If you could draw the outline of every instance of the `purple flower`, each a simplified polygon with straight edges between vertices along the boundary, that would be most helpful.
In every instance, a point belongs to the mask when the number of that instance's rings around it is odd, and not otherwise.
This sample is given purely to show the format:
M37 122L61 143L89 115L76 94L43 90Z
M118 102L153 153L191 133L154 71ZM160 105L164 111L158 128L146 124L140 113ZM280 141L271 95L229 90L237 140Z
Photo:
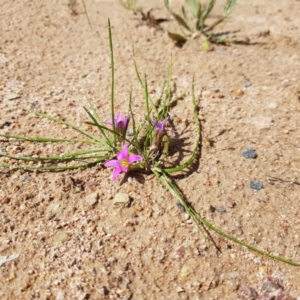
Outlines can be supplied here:
M125 117L123 117L121 113L118 113L117 117L115 117L114 122L114 123L116 130L117 130L122 133L127 130L128 125L130 117L130 115L129 115Z
M107 167L114 167L113 176L112 175L113 180L116 180L118 176L121 172L127 172L129 168L129 165L137 161L138 161L142 160L142 156L138 155L129 155L128 150L128 146L129 145L125 144L124 145L120 152L116 154L117 159L115 159L108 161L104 164Z
M123 138L120 138L120 141L125 137L127 129L129 123L130 115L123 117L121 113L118 113L116 117L114 119L114 126L117 133L118 131L119 135ZM112 123L110 122L105 122L105 124L112 125Z
M150 149L152 150L156 150L160 148L161 146L163 137L165 133L165 120L161 121L157 121L153 120L151 122L154 127L153 130L153 136L152 145Z
M155 120L151 121L152 125L156 126L154 127L154 131L155 131L160 134L164 134L164 131L165 121L153 121Z

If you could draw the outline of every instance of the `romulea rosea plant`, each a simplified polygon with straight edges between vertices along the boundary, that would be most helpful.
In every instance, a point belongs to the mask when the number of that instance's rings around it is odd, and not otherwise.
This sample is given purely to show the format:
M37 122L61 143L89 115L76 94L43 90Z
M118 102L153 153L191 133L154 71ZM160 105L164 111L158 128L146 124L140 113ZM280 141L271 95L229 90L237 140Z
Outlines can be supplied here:
M112 169L112 179L116 181L121 174L136 170L140 172L152 172L180 203L196 225L204 235L203 226L240 245L263 255L295 266L300 266L297 262L281 257L272 254L245 243L217 228L207 220L197 213L190 203L185 199L172 178L171 174L181 171L190 167L200 156L201 127L198 115L198 107L196 102L193 83L192 82L191 104L193 111L193 119L195 131L195 139L193 149L190 155L183 164L166 166L164 162L169 150L169 132L173 131L172 115L170 111L179 99L174 97L171 88L171 64L169 68L164 92L158 100L153 101L148 91L147 79L142 79L135 63L136 75L144 94L146 111L142 121L137 122L132 109L132 96L129 97L129 113L125 115L121 112L115 113L114 83L115 85L113 46L110 22L108 19L108 28L111 59L111 120L103 122L91 102L87 100L89 106L84 108L90 119L88 124L98 129L100 134L96 135L64 120L41 113L30 111L39 117L60 123L82 134L86 139L82 140L66 139L59 139L44 137L30 137L2 134L0 136L6 139L14 139L39 143L77 143L91 145L92 147L87 149L51 157L31 156L17 156L6 153L0 153L1 161L0 166L5 168L29 170L50 171L60 171L90 167L100 164Z

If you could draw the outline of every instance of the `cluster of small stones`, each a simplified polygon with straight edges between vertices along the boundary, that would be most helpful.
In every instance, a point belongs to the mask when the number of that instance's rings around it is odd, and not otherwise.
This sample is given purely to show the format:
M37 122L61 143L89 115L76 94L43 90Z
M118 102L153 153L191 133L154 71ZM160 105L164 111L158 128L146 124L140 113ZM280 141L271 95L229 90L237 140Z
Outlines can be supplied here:
M295 298L289 295L289 293L285 291L283 286L281 285L277 279L270 277L266 278L268 279L262 284L260 295L254 288L247 286L243 287L240 291L240 295L242 299L247 300L296 300L300 299L299 297Z

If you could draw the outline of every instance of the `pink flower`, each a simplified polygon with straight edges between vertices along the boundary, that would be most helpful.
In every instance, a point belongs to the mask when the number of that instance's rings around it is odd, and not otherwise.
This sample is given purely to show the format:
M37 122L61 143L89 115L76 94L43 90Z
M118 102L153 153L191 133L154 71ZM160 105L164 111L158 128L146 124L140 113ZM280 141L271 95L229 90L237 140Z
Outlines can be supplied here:
M153 138L152 143L151 150L155 150L160 149L163 137L165 133L165 120L161 121L157 121L153 120L151 122L154 127L153 130Z
M114 123L115 127L118 131L122 133L126 131L127 129L130 117L130 115L129 115L125 117L123 117L121 113L118 113L117 117L115 117Z
M117 132L124 138L126 134L127 128L129 123L130 115L123 117L121 113L118 113L116 117L114 119L114 125L116 132ZM110 122L106 122L104 123L112 126L112 123Z
M164 129L165 123L164 119L163 121L153 121L155 120L151 121L152 125L156 126L154 127L154 131L155 131L160 134L164 134Z
M118 176L121 172L128 172L129 166L131 164L137 161L138 161L142 160L142 156L138 155L129 155L128 150L128 146L129 145L125 144L124 145L120 152L116 154L117 159L115 159L108 161L104 164L107 167L114 167L113 175L112 176L113 180L116 180Z

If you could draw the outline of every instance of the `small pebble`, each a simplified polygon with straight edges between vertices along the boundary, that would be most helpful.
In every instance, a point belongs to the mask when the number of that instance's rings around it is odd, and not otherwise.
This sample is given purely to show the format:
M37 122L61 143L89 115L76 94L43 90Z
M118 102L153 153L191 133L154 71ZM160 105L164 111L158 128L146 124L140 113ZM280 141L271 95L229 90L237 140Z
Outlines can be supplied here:
M237 278L239 275L240 274L236 271L232 271L234 272L230 272L229 275L231 278Z
M271 102L269 103L268 104L268 108L272 109L276 109L278 106L276 102Z
M210 205L209 209L210 211L210 212L214 213L216 209L214 206Z
M176 204L179 209L181 212L185 212L185 208L184 207L181 203L177 202Z
M0 153L6 153L7 151L5 146L0 144ZM0 128L1 128L1 127L0 126Z
M190 218L190 216L187 212L184 216L185 221L186 220L189 220Z
M1 119L0 124L0 129L4 129L2 128L11 126L12 123L8 121L4 121L6 120L2 121Z
M95 206L97 204L99 197L99 196L98 192L95 192L91 194L86 197L86 203L91 207Z
M167 113L169 114L169 118L172 122L176 116L176 114L172 113Z
M234 208L234 207L236 204L234 200L229 197L230 198L227 198L225 202L226 202L226 206L229 208Z
M15 100L20 98L21 97L17 94L12 92L10 92L5 95L4 100Z
M176 290L177 293L181 293L186 291L181 287L177 287Z
M131 130L127 130L126 135L129 136L134 136L134 132Z
M67 233L66 231L60 231L56 232L54 236L52 238L52 243L54 244L58 244L66 242L70 240L71 238Z
M265 189L264 188L264 187L262 183L258 181L251 181L250 184L250 188L257 190Z
M252 84L250 80L249 79L245 79L245 87L249 87L253 85Z
M237 99L241 98L244 94L244 91L240 89L236 89L238 90L232 90L231 93L234 98Z
M30 181L32 178L30 175L25 173L25 174L21 176L21 180L24 181Z
M242 151L242 156L246 158L250 158L255 159L257 158L257 153L255 151L252 147L248 147L243 153Z
M1 266L7 262L17 259L19 256L19 254L15 253L16 254L12 254L7 256L0 256L0 266Z
M113 204L116 206L117 206L121 205L126 206L130 204L130 198L128 194L122 193L117 193L114 198L113 200Z
M222 205L221 207L217 207L216 210L217 212L221 212L222 213L226 212L226 210Z

